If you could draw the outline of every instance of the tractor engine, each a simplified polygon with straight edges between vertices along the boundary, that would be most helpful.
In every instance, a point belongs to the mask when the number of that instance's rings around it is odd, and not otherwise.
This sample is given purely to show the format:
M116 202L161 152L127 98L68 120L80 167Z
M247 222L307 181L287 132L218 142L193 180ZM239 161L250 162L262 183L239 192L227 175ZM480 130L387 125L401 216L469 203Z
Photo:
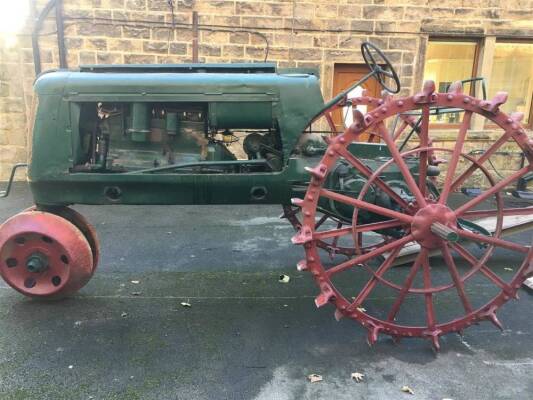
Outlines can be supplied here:
M281 145L278 131L266 106L256 105L254 110L249 110L256 118L240 118L243 114L236 114L231 111L236 104L220 103L151 103L147 102L121 103L79 103L80 119L79 127L80 135L80 144L73 171L93 171L124 172L203 162L213 162L202 167L204 173L228 172L232 165L215 164L224 161L235 161L241 159L263 159L268 162L261 168L269 170L279 170L282 166Z

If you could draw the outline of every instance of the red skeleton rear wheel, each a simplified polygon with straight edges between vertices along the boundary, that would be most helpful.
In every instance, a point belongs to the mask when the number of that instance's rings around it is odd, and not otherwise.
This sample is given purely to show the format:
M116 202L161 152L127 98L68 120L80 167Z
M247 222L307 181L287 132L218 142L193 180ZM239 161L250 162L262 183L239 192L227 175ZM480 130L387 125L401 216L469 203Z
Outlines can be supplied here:
M76 292L90 280L93 270L93 258L90 245L82 232L66 219L50 213L38 211L28 211L17 214L6 221L0 228L0 274L5 281L16 290L27 296L34 297L57 299Z
M533 207L504 208L500 192L533 170L533 144L519 124L521 116L517 114L509 116L498 109L507 96L501 92L491 101L478 100L462 93L460 85L453 85L450 93L434 93L434 84L427 81L422 92L412 97L388 100L364 116L360 115L344 133L332 139L319 165L311 171L312 178L304 199L295 199L294 203L301 207L303 216L302 227L292 241L304 245L307 258L299 263L299 269L310 270L321 292L314 302L319 307L332 302L336 307L335 318L347 317L357 320L369 330L368 341L373 345L380 332L396 337L427 337L438 350L440 336L452 332L459 332L477 321L488 320L501 327L495 313L500 306L513 297L524 280L533 273L533 248L530 243L518 244L501 238L503 216L533 215ZM326 177L341 157L366 177L357 159L348 154L347 147L362 133L370 129L377 132L390 149L391 159L371 174L357 199L325 188ZM324 238L351 237L355 244L359 233L392 228L397 232L373 250L357 254L348 260L336 265L322 258L317 249ZM385 189L379 175L392 165L400 171L413 199L401 212L364 201L365 190L378 184ZM453 149L431 147L429 132L429 116L432 107L445 107L463 110L464 115ZM401 153L385 123L386 119L397 114L420 109L422 115L417 148ZM503 130L502 136L477 158L467 154L464 147L473 114L482 115ZM352 226L324 231L315 228L318 202L324 198L355 207ZM525 153L525 164L515 172L497 182L484 164L507 142L513 142ZM448 156L448 166L439 192L430 190L428 167L434 154L440 152ZM475 174L481 174L486 189L475 197L458 203L453 194ZM493 260L501 249L511 253L516 262L511 278L494 269ZM410 268L391 268L405 246L414 244L421 248ZM496 221L494 232L491 236L469 228L465 221L482 217L494 217ZM486 299L474 301L466 286L480 279L491 285ZM357 223L357 215L361 209L381 217L382 221L364 224ZM439 311L439 299L445 298L448 303L454 295L458 307ZM379 286L392 296L371 299ZM414 175L406 161L413 162L413 156L418 157L418 171ZM401 311L418 305L420 311L408 313ZM491 204L491 209L476 209L486 203ZM468 249L476 243L482 251L478 256L478 249ZM414 314L423 320L409 321ZM345 288L348 283L353 283L356 287ZM444 283L442 272L448 272Z

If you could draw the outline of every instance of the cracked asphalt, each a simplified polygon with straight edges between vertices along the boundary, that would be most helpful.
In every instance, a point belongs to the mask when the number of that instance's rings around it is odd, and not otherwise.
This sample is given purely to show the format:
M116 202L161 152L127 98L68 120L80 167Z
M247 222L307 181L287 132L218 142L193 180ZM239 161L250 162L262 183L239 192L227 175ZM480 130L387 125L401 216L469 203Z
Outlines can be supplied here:
M75 206L96 227L102 244L101 264L91 282L74 297L60 302L40 302L24 298L2 282L0 286L0 399L272 399L276 400L309 399L514 399L533 399L533 295L521 289L519 301L512 301L501 309L498 315L505 328L502 333L488 323L482 323L465 331L464 338L454 334L441 338L442 350L436 355L426 340L412 339L396 344L384 336L372 348L366 344L366 330L350 320L334 321L332 305L316 310L313 300L318 292L309 275L296 272L295 263L304 256L302 249L291 245L292 227L278 217L281 211L279 206L169 206L161 207ZM15 184L12 195L0 203L1 221L32 204L26 184ZM497 259L502 270L513 264L513 255L501 252ZM309 383L305 377L312 373L322 374L323 382ZM365 375L363 383L352 382L350 374L357 371ZM514 240L524 243L532 241L531 232L518 235ZM279 274L287 274L292 278L288 284L278 284ZM485 292L485 285L473 287L472 296ZM405 385L412 387L414 395L404 393L399 389ZM182 307L181 302L189 302L192 307ZM412 308L408 312L417 313L420 309Z

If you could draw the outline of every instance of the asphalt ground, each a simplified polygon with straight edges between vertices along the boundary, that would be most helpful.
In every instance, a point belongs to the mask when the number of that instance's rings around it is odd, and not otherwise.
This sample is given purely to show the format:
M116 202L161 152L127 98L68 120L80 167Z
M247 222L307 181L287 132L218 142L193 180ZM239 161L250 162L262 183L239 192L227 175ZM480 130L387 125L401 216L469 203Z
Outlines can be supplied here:
M497 315L506 328L502 333L486 322L469 328L462 338L454 333L441 338L441 351L435 355L427 340L409 339L396 344L384 336L372 348L366 344L366 330L351 320L334 321L332 305L316 310L313 300L318 292L309 275L295 271L295 263L303 257L303 250L290 244L292 229L287 222L279 219L280 206L170 206L161 207L75 206L96 226L102 245L101 263L92 281L74 297L60 302L38 302L26 298L0 283L0 399L424 399L533 399L533 295L521 289L519 301L512 301L501 309ZM32 204L27 185L17 184L11 196L0 203L0 220L5 219ZM503 275L516 257L500 251L495 266ZM476 283L468 294L474 297L486 293L488 284ZM311 383L305 378L312 373L323 375L323 382ZM531 241L531 232L514 237L515 241L526 243ZM358 384L350 378L352 371L364 374L364 381ZM279 274L288 274L291 278L287 285L278 282ZM413 389L414 395L401 392L404 384ZM421 311L414 307L405 312L415 314ZM182 307L181 302L191 303L191 307Z

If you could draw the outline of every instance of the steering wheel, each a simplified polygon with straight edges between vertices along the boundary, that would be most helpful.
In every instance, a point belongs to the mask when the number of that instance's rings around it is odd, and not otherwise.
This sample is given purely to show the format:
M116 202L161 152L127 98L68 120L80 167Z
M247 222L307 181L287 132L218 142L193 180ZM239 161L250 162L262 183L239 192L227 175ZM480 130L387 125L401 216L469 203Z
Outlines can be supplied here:
M363 42L361 45L361 52L366 65L374 74L374 76L381 86L388 92L394 94L398 93L401 87L398 76L391 63L381 50L373 44L369 42ZM391 78L394 84L393 88L389 87L385 82L386 77Z

